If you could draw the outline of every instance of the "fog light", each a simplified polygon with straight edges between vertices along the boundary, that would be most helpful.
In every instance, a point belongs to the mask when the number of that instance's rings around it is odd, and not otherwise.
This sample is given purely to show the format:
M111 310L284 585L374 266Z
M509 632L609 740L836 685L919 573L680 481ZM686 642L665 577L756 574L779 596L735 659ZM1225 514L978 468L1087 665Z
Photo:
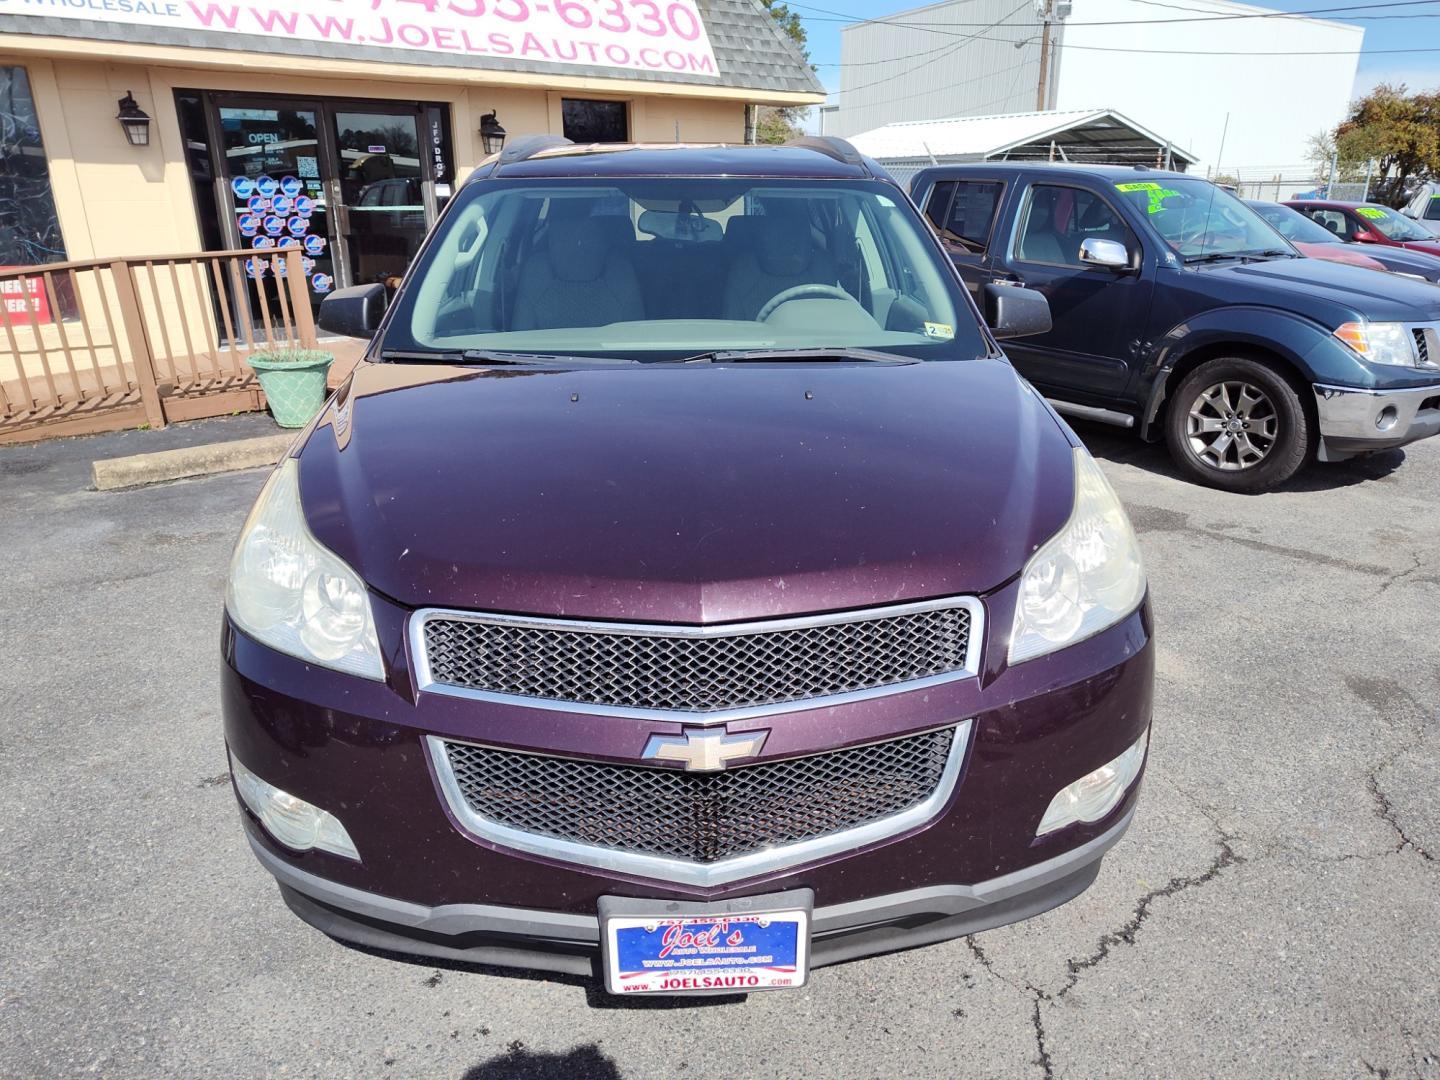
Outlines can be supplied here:
M239 762L232 753L231 766L237 789L243 802L256 816L269 834L282 845L295 851L322 850L359 861L358 852L341 822L331 814L262 780Z
M1398 410L1393 406L1386 406L1378 415L1376 419L1376 427L1382 431L1387 431L1394 427L1398 419Z
M1137 777L1144 760L1148 742L1148 729L1142 737L1117 758L1061 789L1052 800L1043 817L1035 835L1041 836L1078 822L1092 822L1100 820L1110 813L1121 800Z

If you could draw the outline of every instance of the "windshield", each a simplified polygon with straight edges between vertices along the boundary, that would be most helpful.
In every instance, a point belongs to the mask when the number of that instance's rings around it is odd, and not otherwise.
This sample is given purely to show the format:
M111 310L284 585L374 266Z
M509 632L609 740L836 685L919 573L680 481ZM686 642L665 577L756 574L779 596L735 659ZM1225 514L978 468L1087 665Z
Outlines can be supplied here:
M1209 256L1257 255L1268 252L1294 254L1288 244L1276 236L1274 230L1241 200L1205 180L1166 175L1162 182L1148 181L1116 182L1116 189L1145 215L1147 221L1172 250L1188 261Z
M1247 204L1289 241L1312 244L1338 244L1343 242L1326 228L1293 208L1273 203L1251 202Z
M1399 241L1429 241L1434 239L1431 233L1390 208L1381 206L1366 205L1355 208L1355 213L1365 220L1368 225L1382 233L1387 238Z
M987 343L949 268L916 214L892 185L876 182L641 177L630 179L561 179L482 182L465 189L446 213L401 296L383 343L385 351L483 350L664 360L711 350L876 348L924 359L967 359L987 352Z

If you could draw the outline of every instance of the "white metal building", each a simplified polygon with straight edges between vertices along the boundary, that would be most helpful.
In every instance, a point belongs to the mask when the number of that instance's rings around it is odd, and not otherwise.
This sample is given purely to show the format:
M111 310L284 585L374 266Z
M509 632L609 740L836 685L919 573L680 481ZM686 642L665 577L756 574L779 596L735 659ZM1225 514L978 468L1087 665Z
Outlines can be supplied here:
M1084 110L1072 112L1056 111L895 123L851 137L851 141L863 153L876 159L900 183L906 186L915 173L930 165L999 160L1109 163L1142 165L1186 171L1194 162L1194 154L1112 110Z
M1351 95L1364 27L1300 16L1274 17L1274 10L1220 0L1186 0L1183 5L1137 0L944 0L935 4L843 27L841 89L828 103L839 110L826 116L826 132L851 136L900 121L1021 113L1043 108L1066 110L1114 109L1196 152L1200 171L1234 165L1277 172L1304 162L1308 136L1334 127L1343 117ZM1046 45L1045 11L1053 12ZM1046 74L1042 89L1042 52Z

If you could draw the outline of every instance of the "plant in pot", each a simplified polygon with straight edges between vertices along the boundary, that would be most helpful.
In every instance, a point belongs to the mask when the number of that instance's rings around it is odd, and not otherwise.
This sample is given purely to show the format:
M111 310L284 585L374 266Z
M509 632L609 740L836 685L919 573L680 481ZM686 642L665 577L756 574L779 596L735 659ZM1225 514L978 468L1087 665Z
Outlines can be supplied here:
M324 350L285 348L257 352L248 358L248 363L256 372L274 418L279 427L302 428L323 405L327 395L327 373L334 355Z

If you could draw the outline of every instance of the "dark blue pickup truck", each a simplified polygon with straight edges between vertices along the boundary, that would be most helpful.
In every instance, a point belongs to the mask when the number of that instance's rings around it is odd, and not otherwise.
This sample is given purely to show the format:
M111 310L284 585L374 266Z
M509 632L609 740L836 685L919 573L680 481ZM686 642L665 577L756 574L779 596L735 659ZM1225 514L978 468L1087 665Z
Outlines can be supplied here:
M931 222L972 294L991 283L1025 286L1046 296L1054 324L1046 333L1007 341L1005 350L1017 368L1063 413L1133 428L1149 441L1164 438L1181 470L1200 482L1232 491L1259 492L1281 483L1312 459L1331 461L1399 446L1440 432L1440 287L1391 274L1305 258L1246 204L1203 179L1138 167L994 163L927 168L912 180L911 195Z

